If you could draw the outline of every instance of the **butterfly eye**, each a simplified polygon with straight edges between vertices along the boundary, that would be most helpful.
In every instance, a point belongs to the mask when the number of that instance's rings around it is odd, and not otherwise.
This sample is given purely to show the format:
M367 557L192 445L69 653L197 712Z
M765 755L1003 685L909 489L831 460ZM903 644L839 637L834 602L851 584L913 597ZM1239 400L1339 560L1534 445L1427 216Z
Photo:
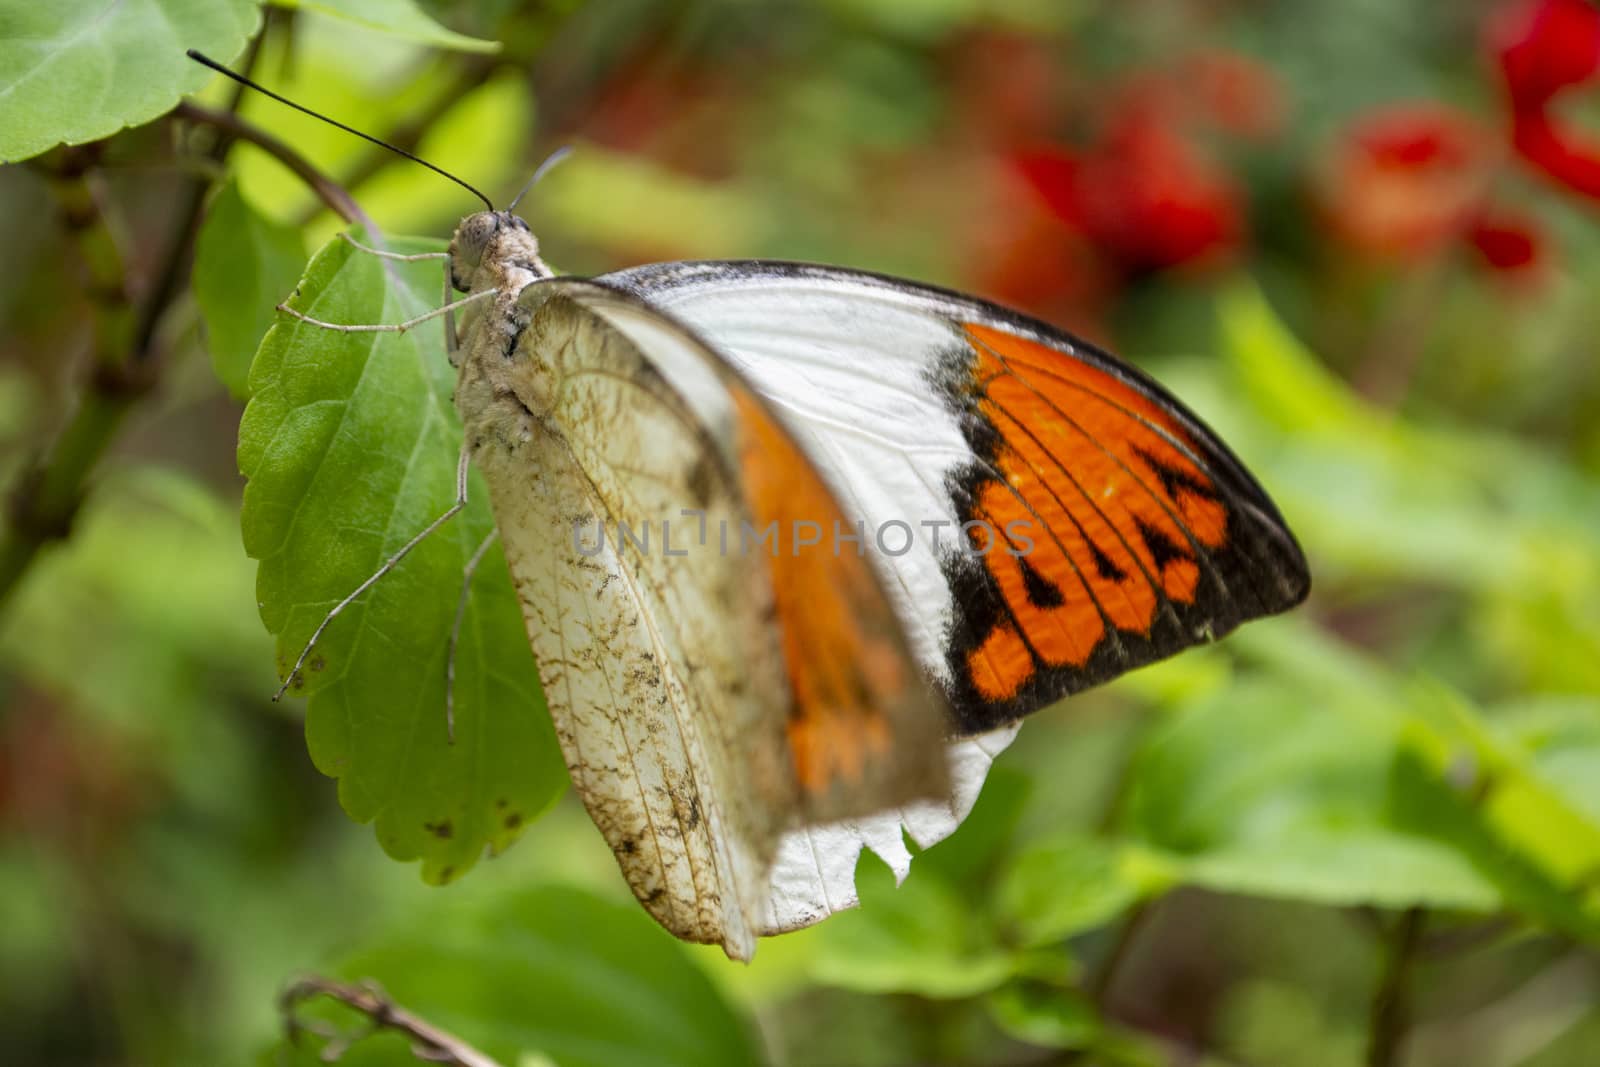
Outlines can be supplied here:
M475 268L481 260L488 242L499 227L499 220L490 212L481 212L468 217L459 225L451 245L451 255L466 266Z
M472 275L481 262L488 243L500 227L500 221L493 212L479 212L464 219L457 229L452 239L449 250L452 270L452 283L457 290L466 291Z

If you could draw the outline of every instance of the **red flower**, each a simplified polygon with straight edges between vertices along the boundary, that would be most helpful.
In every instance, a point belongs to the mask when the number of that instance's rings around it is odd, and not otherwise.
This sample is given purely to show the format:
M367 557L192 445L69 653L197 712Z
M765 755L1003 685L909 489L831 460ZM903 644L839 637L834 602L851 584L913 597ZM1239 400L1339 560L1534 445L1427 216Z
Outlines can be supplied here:
M1095 152L1085 159L1078 184L1078 202L1086 231L1111 257L1133 273L1169 268L1213 257L1237 245L1242 232L1241 197L1230 177L1209 161L1194 144L1156 117L1138 112L1121 117Z
M1104 257L1130 276L1218 259L1239 243L1243 230L1242 197L1232 179L1152 108L1126 107L1096 145L1077 158L1055 148L1013 156L1013 163L1059 219L1081 230Z
M1498 271L1509 273L1523 273L1538 267L1543 260L1543 243L1536 224L1528 217L1506 213L1497 213L1492 215L1482 215L1474 221L1468 234L1468 240L1486 265Z
M1587 0L1519 0L1503 9L1490 23L1489 38L1504 75L1515 111L1541 110L1559 90L1588 81L1600 67L1600 10Z
M1600 199L1600 146L1559 125L1549 114L1550 103L1561 90L1591 81L1600 70L1600 11L1587 0L1520 0L1506 8L1490 25L1489 41L1498 59L1513 112L1512 143L1518 153L1552 179L1585 196Z
M1600 200L1600 147L1569 132L1562 131L1542 112L1517 114L1513 135L1513 143L1518 153L1550 177L1578 193Z
M1051 212L1064 221L1077 225L1081 222L1077 208L1077 181L1079 173L1078 160L1063 149L1052 146L1014 154L1012 164L1016 170L1040 196Z
M1487 139L1468 116L1436 105L1391 107L1359 118L1336 148L1321 177L1317 195L1330 221L1345 240L1365 253L1388 258L1413 259L1433 254L1456 237L1476 214L1486 185L1490 160Z

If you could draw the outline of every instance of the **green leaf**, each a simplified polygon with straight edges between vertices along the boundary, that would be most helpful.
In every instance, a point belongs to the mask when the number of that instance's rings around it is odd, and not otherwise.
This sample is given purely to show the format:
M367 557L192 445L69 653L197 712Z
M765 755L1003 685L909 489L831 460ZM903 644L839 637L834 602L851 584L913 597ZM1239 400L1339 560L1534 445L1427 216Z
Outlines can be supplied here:
M1550 773L1545 750L1554 727L1583 746L1584 722L1593 718L1594 701L1577 699L1569 705L1546 704L1544 715L1493 725L1458 692L1431 678L1405 682L1304 624L1256 629L1239 642L1282 670L1299 688L1317 690L1328 708L1363 731L1375 729L1394 739L1394 764L1386 817L1399 829L1426 833L1467 855L1515 906L1534 917L1586 937L1600 936L1600 913L1592 884L1593 871L1600 869L1600 821L1593 806Z
M492 52L500 50L500 43L463 35L441 25L424 12L413 0L277 0L280 6L312 11L429 46L474 52Z
M1506 875L1528 907L1541 918L1593 939L1600 937L1600 894L1592 882L1600 866L1600 822L1545 779L1527 750L1498 736L1464 698L1437 682L1412 686L1410 706L1413 710L1405 735L1413 760L1440 778L1457 781L1459 792L1472 798L1469 842ZM1425 817L1442 826L1449 824L1439 815L1428 813Z
M239 53L260 19L257 0L121 0L52 0L48 3L8 3L0 14L0 163L26 159L60 143L77 144L106 137L126 126L142 124L170 110L183 95L201 88L213 74L186 57L185 50L193 47L224 61Z
M1591 824L1600 826L1600 696L1587 697L1554 698L1532 701L1496 716L1497 723L1511 741L1529 752L1539 776L1563 795L1574 808L1584 813Z
M1019 855L1007 872L999 893L999 906L1025 946L1040 946L1053 943L1107 923L1141 897L1141 887L1125 872L1119 861L1118 850L1107 842L1082 834L1070 834L1038 843Z
M1293 898L1340 905L1433 906L1487 912L1501 905L1501 893L1468 853L1447 837L1429 836L1430 821L1412 817L1418 810L1449 802L1442 784L1419 769L1400 742L1400 718L1361 717L1306 703L1299 687L1254 681L1193 704L1152 737L1139 759L1132 808L1136 827L1152 847L1164 851L1179 879L1222 891ZM1328 705L1338 701L1339 693L1323 693Z
M812 963L813 978L825 984L867 993L904 992L936 998L968 997L998 987L1016 972L1017 961L995 946L995 939L977 911L946 882L917 869L897 888L892 870L873 853L863 852L855 874L862 907L833 916L821 929Z
M990 993L985 1002L995 1023L1012 1038L1037 1046L1067 1049L1085 1048L1093 1043L1101 1032L1100 1020L1093 1006L1081 993L1043 983L1018 980Z
M339 779L341 804L357 821L375 820L379 842L396 859L421 858L423 878L441 883L469 868L485 850L505 848L567 781L503 557L497 548L484 558L468 601L457 660L455 741L447 740L445 712L446 649L466 563L493 527L485 487L474 475L467 510L421 545L330 625L296 685L310 695L306 738L317 768ZM269 331L250 373L251 399L240 428L239 463L247 478L242 523L247 553L260 561L256 588L264 622L277 639L279 671L284 676L325 613L450 505L462 432L451 399L454 382L437 322L405 334L336 332L286 320ZM314 256L293 304L325 322L395 323L437 307L443 278L437 263L384 262L336 239ZM438 241L394 241L402 251L439 250Z
M241 196L235 182L229 181L213 198L197 240L193 278L196 299L206 327L206 342L216 374L236 397L246 396L249 366L266 331L275 322L274 305L286 298L305 267L305 252L297 230L262 217Z
M374 980L402 1007L506 1064L522 1062L522 1057L544 1057L565 1067L683 1067L755 1064L765 1060L747 1021L735 1013L677 943L631 902L614 903L573 888L541 887L494 896L485 903L440 908L428 921L408 923L405 931L347 960L338 970L351 981ZM403 1040L390 1034L358 1041L339 1062L353 1066L410 1062ZM315 1048L281 1045L274 1051L291 1063L318 1064ZM324 1008L315 1015L354 1030L360 1022L341 1008Z

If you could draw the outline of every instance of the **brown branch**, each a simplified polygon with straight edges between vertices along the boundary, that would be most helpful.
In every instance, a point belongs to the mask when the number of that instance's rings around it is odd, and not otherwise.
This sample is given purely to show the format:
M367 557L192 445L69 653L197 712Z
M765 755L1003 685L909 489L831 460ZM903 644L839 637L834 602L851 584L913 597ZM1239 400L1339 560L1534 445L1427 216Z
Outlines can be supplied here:
M1423 938L1427 915L1425 909L1414 907L1404 912L1395 923L1387 937L1384 970L1374 994L1371 1007L1367 1067L1395 1067L1399 1062L1401 1047L1410 1023L1410 978Z
M173 114L186 120L211 126L234 138L251 143L271 155L309 186L327 206L347 222L372 229L371 221L344 188L323 173L285 142L233 113L211 109L183 100L174 110Z
M302 1033L315 1033L330 1040L321 1053L326 1062L336 1061L354 1042L380 1030L392 1030L411 1038L413 1055L426 1062L447 1064L456 1067L502 1067L498 1062L454 1035L420 1018L396 1004L374 982L346 983L318 976L306 976L293 982L280 997L279 1003L288 1039L295 1044ZM327 997L344 1004L367 1018L368 1029L348 1034L331 1033L300 1018L296 1011L302 1004L319 997Z

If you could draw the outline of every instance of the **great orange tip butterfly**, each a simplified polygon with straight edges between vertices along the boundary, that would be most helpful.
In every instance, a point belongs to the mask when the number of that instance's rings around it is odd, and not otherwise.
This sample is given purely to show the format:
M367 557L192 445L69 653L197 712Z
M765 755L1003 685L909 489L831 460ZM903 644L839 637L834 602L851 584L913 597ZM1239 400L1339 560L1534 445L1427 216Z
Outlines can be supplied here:
M571 779L641 903L672 933L749 959L758 936L796 929L856 903L853 869L864 846L904 876L911 861L904 835L924 848L950 834L970 810L991 762L1032 710L1302 601L1310 588L1306 560L1271 500L1232 452L1172 395L1134 367L1045 323L967 295L847 268L763 261L661 262L587 279L553 276L526 221L488 206L461 221L443 258L448 287L465 295L430 314L443 316L464 432L455 503L329 614L322 626L463 506L469 460L482 471ZM290 311L309 326L348 330L398 327L332 325ZM192 52L191 57L266 93L261 87Z

